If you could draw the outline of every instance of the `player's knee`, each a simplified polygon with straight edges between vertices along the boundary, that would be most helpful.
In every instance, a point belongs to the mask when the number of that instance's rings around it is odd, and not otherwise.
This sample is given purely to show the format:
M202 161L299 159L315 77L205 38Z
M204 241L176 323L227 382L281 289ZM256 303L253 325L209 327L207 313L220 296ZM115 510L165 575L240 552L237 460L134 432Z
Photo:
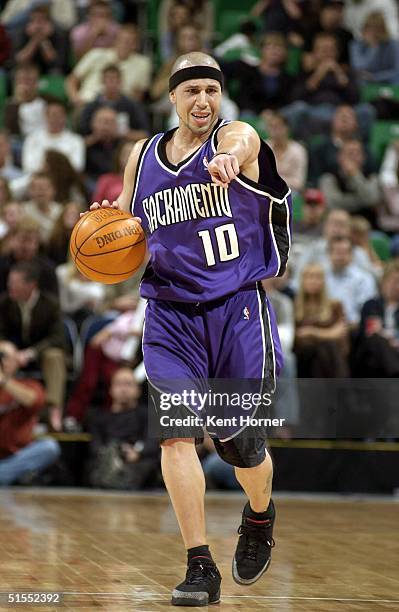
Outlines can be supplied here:
M195 438L173 438L171 439L162 440L160 444L163 454L180 456L186 454L187 452L191 453L195 447Z
M257 440L246 440L246 442L243 446L240 439L233 438L233 439L225 442L221 442L218 440L214 440L215 449L219 456L226 462L235 467L242 468L251 468L260 465L265 459L265 445Z

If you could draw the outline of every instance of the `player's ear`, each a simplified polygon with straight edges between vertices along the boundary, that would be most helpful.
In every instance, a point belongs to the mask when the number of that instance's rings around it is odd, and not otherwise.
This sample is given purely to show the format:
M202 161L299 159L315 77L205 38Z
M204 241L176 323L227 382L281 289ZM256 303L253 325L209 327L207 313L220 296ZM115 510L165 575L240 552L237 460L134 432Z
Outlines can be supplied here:
M176 97L175 90L172 90L169 94L169 98L171 103L174 104L176 103Z

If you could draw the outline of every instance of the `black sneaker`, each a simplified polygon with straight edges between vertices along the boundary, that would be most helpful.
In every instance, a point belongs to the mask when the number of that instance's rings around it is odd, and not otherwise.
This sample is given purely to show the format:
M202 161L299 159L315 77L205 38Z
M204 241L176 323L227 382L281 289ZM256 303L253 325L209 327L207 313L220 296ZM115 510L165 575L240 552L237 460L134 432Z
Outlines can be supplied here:
M221 576L214 562L202 557L198 557L192 559L187 568L186 576L185 580L176 587L172 593L172 605L179 606L186 606L199 607L219 603L220 599L220 592Z
M245 507L243 512L242 523L237 531L240 535L237 546L235 555L233 559L232 573L235 581L240 584L252 584L256 582L267 569L271 560L271 550L275 544L272 536L275 517L274 503L271 501L273 512L273 517L264 521L257 521L252 519L245 515Z

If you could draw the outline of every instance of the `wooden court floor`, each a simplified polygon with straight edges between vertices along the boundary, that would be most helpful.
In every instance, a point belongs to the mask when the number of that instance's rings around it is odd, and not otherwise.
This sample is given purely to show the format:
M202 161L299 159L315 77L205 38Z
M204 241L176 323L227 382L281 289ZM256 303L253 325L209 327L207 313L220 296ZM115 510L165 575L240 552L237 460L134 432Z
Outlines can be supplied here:
M153 612L177 609L170 606L170 591L185 575L185 555L172 511L165 494L151 496L95 493L82 491L2 489L0 493L0 592L24 592L59 591L64 593L63 603L57 606L23 605L9 606L1 595L0 610L91 610ZM298 612L371 612L383 610L399 610L399 503L382 500L276 498L278 517L276 528L276 545L271 566L266 575L251 587L242 587L233 583L230 570L243 496L211 494L207 498L208 531L213 553L223 576L221 605L208 608L213 612Z

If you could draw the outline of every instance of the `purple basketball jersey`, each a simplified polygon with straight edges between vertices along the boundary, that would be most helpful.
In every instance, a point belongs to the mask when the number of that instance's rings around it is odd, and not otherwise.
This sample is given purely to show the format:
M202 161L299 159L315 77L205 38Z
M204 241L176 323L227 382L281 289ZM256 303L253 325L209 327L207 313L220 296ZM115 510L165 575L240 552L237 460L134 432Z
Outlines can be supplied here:
M291 241L291 194L286 184L277 173L274 156L269 146L262 142L259 157L259 182L255 183L241 174L226 189L213 184L206 165L216 153L218 129L228 122L218 121L210 137L199 149L178 165L171 164L166 157L166 143L173 136L173 131L156 135L144 145L137 167L136 181L131 208L133 214L142 218L143 229L146 233L151 259L141 283L141 295L145 298L186 302L207 302L235 292L262 279L283 274L288 257Z

